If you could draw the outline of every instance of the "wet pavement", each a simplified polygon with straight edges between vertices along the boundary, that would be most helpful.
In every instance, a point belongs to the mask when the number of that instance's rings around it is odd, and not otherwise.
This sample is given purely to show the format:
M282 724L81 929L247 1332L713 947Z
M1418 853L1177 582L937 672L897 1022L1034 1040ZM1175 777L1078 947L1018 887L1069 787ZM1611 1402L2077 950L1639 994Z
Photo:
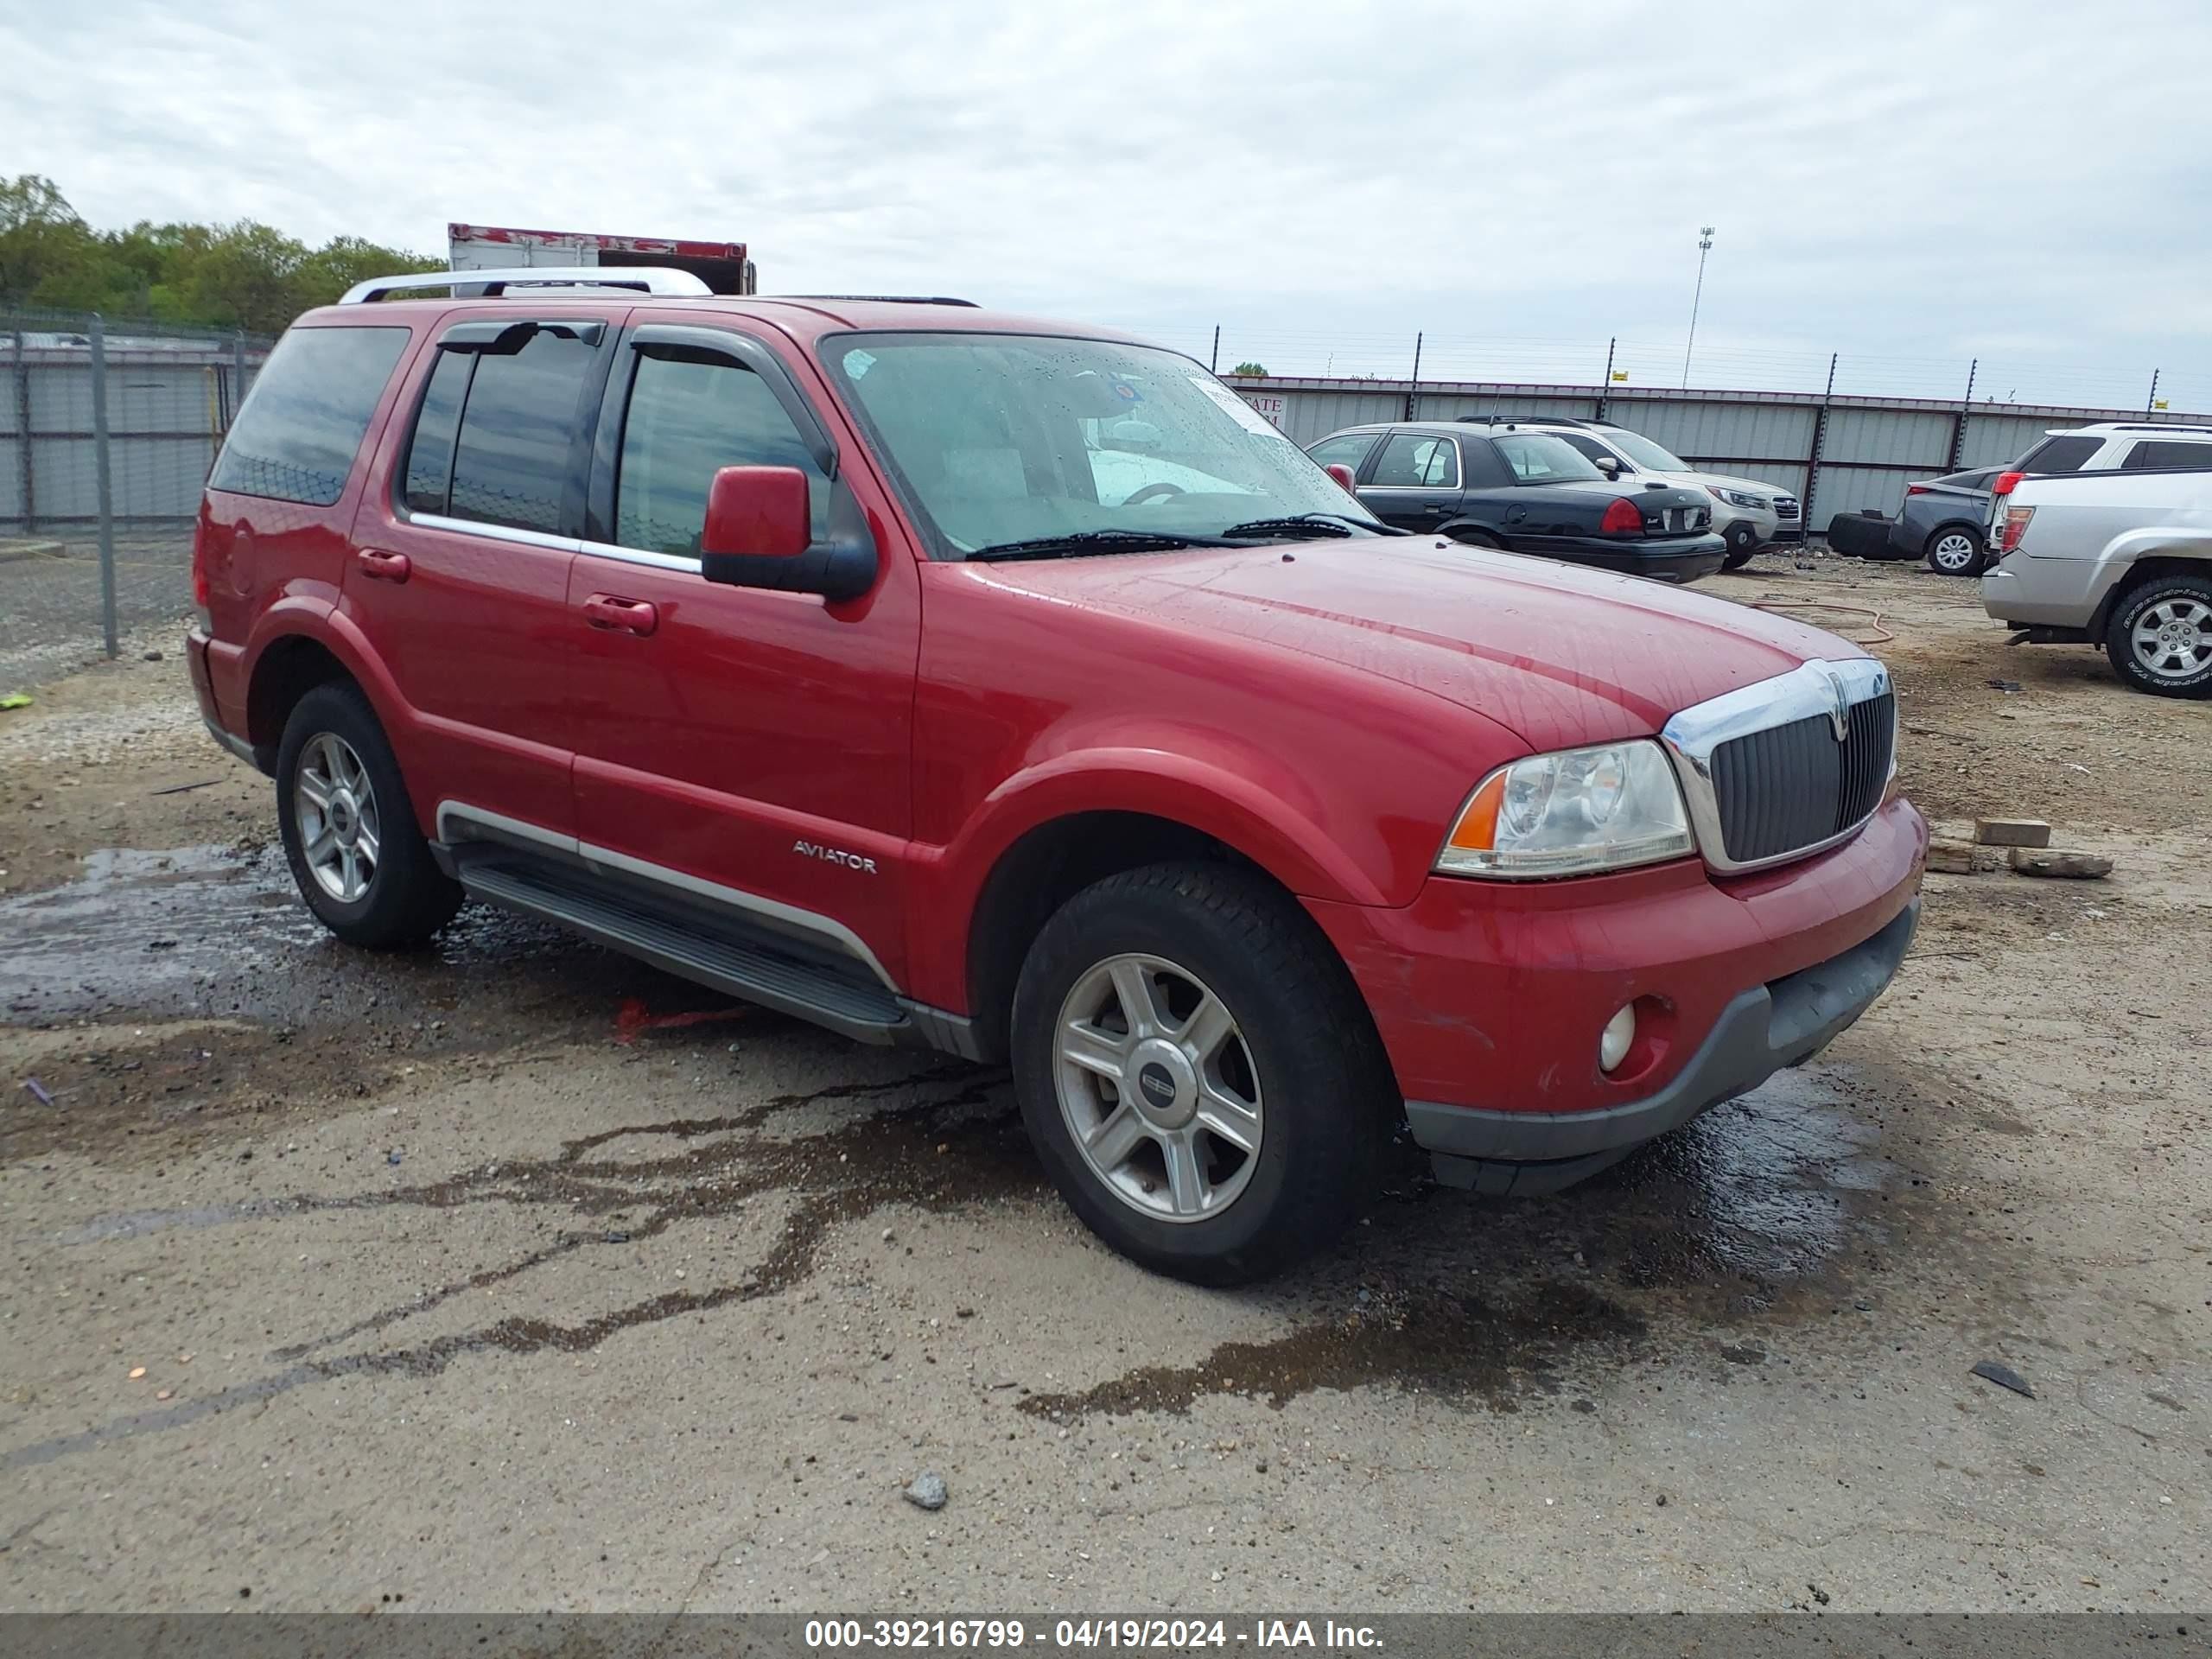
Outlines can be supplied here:
M1304 1581L1370 1591L1384 1560L1417 1605L1456 1605L1452 1571L1392 1522L1477 1489L1511 1508L1554 1479L1620 1526L1662 1486L1757 1570L1714 1605L1776 1605L1775 1546L1800 1495L1853 1489L1903 1449L1926 1464L1961 1435L1986 1465L1989 1406L1960 1382L1985 1347L2018 1358L2042 1297L2077 1294L2059 1262L2023 1263L2006 1207L1978 1196L1962 1126L2020 1123L2016 1106L1915 1065L1885 1007L1836 1049L1554 1198L1497 1205L1434 1186L1409 1146L1346 1249L1266 1287L1214 1294L1151 1278L1103 1252L1065 1215L1027 1149L1004 1076L920 1053L867 1049L687 985L535 924L473 909L429 950L377 957L336 946L307 917L270 848L96 852L73 882L0 901L0 1035L53 1104L17 1091L0 1119L0 1199L22 1289L8 1313L0 1470L69 1542L35 1565L21 1605L53 1605L111 1551L65 1494L130 1478L134 1534L170 1539L130 1583L198 1605L197 1550L158 1516L190 1490L256 1514L266 1474L310 1453L322 1480L273 1534L212 1524L296 1605L321 1605L329 1582L285 1569L302 1539L336 1526L405 1565L411 1602L468 1606L486 1569L511 1598L804 1602L814 1554L838 1551L878 1590L906 1581L922 1557L977 1590L1049 1540L1065 1584L1143 1548L1148 1528L1236 1531L1255 1562L1298 1558L1278 1526L1347 1526L1367 1567ZM490 1528L510 1492L468 1467L503 1467L542 1505L579 1499L698 1550L677 1579L631 1551L550 1540L525 1567ZM950 1470L957 1505L925 1536L877 1500L927 1463ZM2090 1453L2074 1420L2032 1425L2035 1469L2075 1467ZM2160 1376L2183 1415L2212 1409L2196 1374ZM1575 1602L1492 1573L1491 1594ZM1875 1527L1842 1553L1888 1560L1892 1546ZM829 1509L799 1497L845 1468ZM1177 1567L1166 1580L1197 1592L1214 1580ZM1977 1585L2002 1557L1969 1546Z

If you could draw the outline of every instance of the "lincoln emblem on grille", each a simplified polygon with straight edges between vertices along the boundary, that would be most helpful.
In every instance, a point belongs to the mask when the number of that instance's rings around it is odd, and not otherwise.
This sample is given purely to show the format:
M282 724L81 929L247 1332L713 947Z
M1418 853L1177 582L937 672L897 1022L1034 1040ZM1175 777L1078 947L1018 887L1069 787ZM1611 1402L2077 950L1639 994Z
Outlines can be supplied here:
M1834 693L1834 702L1829 715L1833 735L1839 744L1847 740L1849 708L1847 692L1842 677L1832 670L1823 670Z

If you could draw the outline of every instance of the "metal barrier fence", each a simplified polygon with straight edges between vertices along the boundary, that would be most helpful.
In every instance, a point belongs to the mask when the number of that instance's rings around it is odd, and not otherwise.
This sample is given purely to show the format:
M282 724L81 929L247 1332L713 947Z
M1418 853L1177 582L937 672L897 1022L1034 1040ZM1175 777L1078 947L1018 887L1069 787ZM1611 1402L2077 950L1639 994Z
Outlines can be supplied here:
M241 334L104 320L99 315L0 312L0 695L59 672L99 652L112 657L143 636L168 632L190 613L189 567L192 526L201 486L228 427L271 342Z
M1410 419L1452 421L1465 416L1559 416L1611 421L1649 437L1698 467L1764 480L1798 495L1808 531L1822 534L1834 517L1869 510L1895 513L1911 480L1972 468L1999 466L2021 455L2050 429L2108 421L2145 426L2212 423L2212 416L2173 412L2013 404L1740 391L1622 390L1591 385L1230 376L1223 378L1301 447L1348 426Z

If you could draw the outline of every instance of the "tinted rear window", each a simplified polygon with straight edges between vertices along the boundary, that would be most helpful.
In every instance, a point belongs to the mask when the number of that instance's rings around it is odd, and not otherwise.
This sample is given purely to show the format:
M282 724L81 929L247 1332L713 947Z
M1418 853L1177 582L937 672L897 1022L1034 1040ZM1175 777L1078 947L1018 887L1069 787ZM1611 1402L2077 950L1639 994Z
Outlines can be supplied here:
M2048 438L2027 453L2018 464L2018 470L2037 473L2075 473L2104 446L2102 437L2066 435Z
M410 336L404 327L296 327L279 342L258 375L209 478L210 488L305 505L330 505L339 499L377 404Z
M452 467L449 512L454 517L548 532L558 532L580 398L597 351L594 345L541 330L515 354L483 353L477 363L461 419Z
M2123 466L2129 469L2200 469L2212 467L2212 444L2168 440L2139 442L2130 451Z

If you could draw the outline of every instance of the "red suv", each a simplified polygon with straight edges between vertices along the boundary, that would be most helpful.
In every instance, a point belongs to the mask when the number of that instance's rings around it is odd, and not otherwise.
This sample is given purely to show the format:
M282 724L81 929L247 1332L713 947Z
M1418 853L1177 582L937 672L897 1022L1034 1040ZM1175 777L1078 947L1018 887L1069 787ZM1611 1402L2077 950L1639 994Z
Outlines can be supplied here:
M283 844L306 903L340 939L373 948L421 942L470 897L550 918L667 969L859 1038L1007 1062L1036 1150L1069 1203L1111 1245L1154 1269L1214 1283L1264 1274L1328 1238L1357 1209L1379 1143L1403 1122L1447 1182L1502 1193L1556 1189L1816 1052L1866 1008L1895 972L1914 930L1926 826L1895 789L1895 705L1884 666L1836 637L1713 598L1390 530L1195 361L1108 332L992 315L952 301L707 297L675 273L622 271L640 291L524 286L548 273L467 273L480 296L346 303L304 315L276 348L213 471L197 529L191 670L210 729L275 779Z

